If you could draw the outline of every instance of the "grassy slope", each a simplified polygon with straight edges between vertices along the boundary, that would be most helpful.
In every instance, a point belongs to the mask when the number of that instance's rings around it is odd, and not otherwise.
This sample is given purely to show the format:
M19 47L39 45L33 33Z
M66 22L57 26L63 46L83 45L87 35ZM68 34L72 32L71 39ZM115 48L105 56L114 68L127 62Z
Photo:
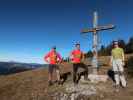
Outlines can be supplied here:
M56 85L49 88L47 82L48 79L46 78L48 77L47 70L42 68L40 69L29 71L24 72L11 75L7 76L0 76L0 100L50 100L52 99L51 95L56 92L59 91L63 90L63 86L58 86ZM95 87L97 87L98 93L96 96L90 97L91 99L89 100L133 100L133 84L133 79L128 79L128 88L124 89L121 89L121 92L118 93L114 92L114 90L112 86L112 81L110 80L106 83L104 83L94 84ZM71 64L64 64L64 68L62 65L62 72L66 72L70 71L72 67ZM70 80L68 83L68 81L64 84L70 83ZM109 67L106 68L109 69Z

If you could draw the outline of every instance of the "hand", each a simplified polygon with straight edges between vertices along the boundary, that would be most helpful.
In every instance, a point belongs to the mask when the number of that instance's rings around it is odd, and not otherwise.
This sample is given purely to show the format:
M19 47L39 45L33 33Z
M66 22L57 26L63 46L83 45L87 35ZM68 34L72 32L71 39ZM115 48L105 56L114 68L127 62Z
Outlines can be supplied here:
M59 64L63 63L61 62L63 61L59 61Z
M123 60L122 65L125 66L125 62Z
M47 60L46 61L47 63L51 63Z
M63 62L61 61L57 61L58 64L61 64Z
M112 66L112 62L109 62L109 65Z

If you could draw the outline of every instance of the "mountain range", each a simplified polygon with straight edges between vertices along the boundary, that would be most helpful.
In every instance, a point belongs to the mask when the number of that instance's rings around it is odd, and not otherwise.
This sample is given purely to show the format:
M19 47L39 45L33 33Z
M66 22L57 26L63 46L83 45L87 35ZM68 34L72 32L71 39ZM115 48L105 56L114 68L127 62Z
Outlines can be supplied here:
M43 67L47 67L48 65L47 64L43 64L31 63L25 63L15 62L11 61L13 62L0 62L0 75L6 75L14 73L23 72L24 71L31 70Z

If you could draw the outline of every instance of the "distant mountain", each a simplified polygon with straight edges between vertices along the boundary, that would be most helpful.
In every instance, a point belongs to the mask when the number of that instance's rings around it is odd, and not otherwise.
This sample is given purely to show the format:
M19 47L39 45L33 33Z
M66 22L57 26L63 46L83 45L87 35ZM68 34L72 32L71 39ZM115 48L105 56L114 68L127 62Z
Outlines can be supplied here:
M47 64L43 64L29 63L25 63L11 62L0 62L0 75L5 75L9 74L16 73L28 70L30 70L42 67L47 67L48 65Z

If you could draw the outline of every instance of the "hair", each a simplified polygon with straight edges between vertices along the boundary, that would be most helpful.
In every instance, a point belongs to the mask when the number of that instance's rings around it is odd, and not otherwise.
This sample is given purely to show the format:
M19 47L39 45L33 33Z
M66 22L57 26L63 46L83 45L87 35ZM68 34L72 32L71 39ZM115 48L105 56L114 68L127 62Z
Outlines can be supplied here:
M114 47L116 42L117 42L117 43L119 47L119 42L118 41L113 41L112 44L113 49Z
M56 49L56 46L53 46L52 49Z
M81 44L77 43L76 42L75 46L79 46L77 45L81 46L79 45Z

